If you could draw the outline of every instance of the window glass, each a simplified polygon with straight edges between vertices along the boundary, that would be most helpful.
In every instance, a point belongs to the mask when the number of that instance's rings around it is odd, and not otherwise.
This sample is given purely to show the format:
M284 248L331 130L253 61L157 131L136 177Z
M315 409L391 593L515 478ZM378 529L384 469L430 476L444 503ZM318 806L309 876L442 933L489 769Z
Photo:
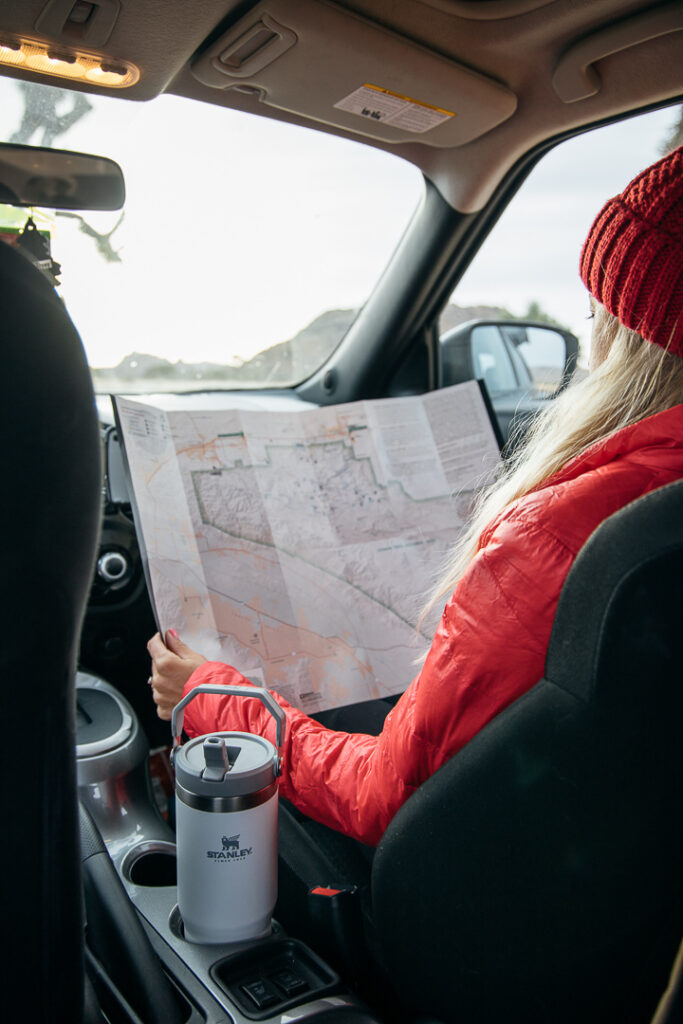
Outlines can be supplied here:
M587 366L590 344L587 293L578 275L579 253L591 224L604 203L623 188L640 171L681 142L681 107L669 107L588 132L558 145L540 161L499 220L452 295L441 319L441 333L461 322L475 318L503 319L510 316L562 325L578 336L581 344L580 365Z
M386 265L424 190L423 178L414 166L393 155L292 125L166 95L148 103L75 93L53 87L0 79L0 139L83 151L111 157L123 167L128 197L122 213L36 213L36 223L52 236L52 255L63 266L59 290L81 334L98 390L131 392L291 385L304 379L319 367L340 341ZM21 229L28 212L0 205L0 229Z

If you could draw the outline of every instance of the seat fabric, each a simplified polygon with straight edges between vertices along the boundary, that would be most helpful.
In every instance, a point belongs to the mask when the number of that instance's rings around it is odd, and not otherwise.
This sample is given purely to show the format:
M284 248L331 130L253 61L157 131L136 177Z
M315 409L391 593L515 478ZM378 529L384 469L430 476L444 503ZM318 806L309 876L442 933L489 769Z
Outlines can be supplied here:
M25 1021L79 1023L83 1013L83 932L75 770L74 683L79 634L93 568L100 517L100 442L91 382L80 340L55 290L26 257L0 241L0 289L2 372L0 379L0 476L3 488L0 516L2 592L1 694L3 731L0 749L4 824L0 863L3 881L4 975L8 982L7 993Z
M404 1002L446 1021L488 1024L503 1021L530 1024L648 1022L664 989L683 927L683 844L681 726L683 719L681 585L683 578L683 485L682 481L649 494L616 514L596 531L579 554L563 588L548 651L545 678L501 714L427 782L401 809L378 846L372 877L375 953Z

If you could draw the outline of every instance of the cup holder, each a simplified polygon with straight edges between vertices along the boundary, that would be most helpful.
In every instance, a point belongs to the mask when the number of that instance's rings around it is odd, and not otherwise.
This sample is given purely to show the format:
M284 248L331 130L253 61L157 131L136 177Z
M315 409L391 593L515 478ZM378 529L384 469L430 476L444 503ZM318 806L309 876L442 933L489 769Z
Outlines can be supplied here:
M175 886L177 882L176 847L174 843L161 841L139 843L128 852L121 863L121 872L128 881L136 885L144 887L162 887Z
M213 945L209 944L197 944L216 949L221 946L225 949L229 947L236 952L254 946L259 946L273 938L279 938L285 935L280 924L273 919L271 923L271 931L269 936L264 936L254 939L247 939ZM168 926L171 933L178 939L190 942L185 938L184 923L177 902L171 910L168 920Z
M172 909L169 917L168 924L171 933L177 938L185 941L184 924L178 905L176 903Z

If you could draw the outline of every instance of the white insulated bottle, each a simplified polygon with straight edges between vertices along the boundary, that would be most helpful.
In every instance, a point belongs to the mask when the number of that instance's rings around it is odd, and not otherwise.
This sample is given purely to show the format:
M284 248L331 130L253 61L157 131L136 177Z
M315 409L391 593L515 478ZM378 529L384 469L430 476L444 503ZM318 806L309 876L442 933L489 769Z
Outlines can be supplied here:
M286 725L285 713L267 691L260 688L208 686L196 687L174 708L172 722L174 742L173 759L176 777L177 899L187 941L198 943L228 943L269 935L277 893L277 817L280 756ZM200 736L179 746L185 707L200 692L262 700L277 722L277 748L260 736L238 732L223 732Z

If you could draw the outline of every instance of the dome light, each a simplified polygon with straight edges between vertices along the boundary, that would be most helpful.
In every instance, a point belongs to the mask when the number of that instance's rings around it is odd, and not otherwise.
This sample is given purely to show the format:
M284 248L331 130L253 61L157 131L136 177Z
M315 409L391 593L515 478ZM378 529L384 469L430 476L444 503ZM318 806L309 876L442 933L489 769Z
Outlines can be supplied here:
M24 63L25 57L20 43L9 40L0 39L0 64L16 66Z
M104 87L118 89L130 87L138 81L140 76L139 69L129 62L61 48L57 49L46 44L32 40L16 40L0 39L0 65L23 66L43 75L91 83Z
M103 63L98 66L89 69L86 73L86 78L96 84L107 86L120 87L122 83L127 77L129 73L127 67L117 64Z
M83 78L85 71L83 64L78 61L75 55L67 53L57 53L53 51L41 52L33 48L26 54L25 61L26 67L41 73L51 74L63 77L76 79Z

